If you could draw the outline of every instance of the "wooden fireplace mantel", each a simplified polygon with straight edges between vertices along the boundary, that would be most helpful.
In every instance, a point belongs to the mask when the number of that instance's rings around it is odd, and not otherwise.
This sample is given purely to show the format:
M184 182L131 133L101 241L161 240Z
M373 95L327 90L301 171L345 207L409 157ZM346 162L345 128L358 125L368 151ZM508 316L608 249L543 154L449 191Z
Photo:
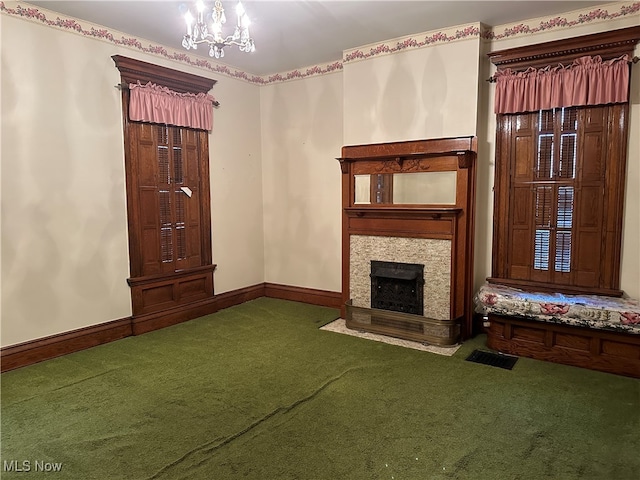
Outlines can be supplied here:
M344 146L339 159L342 173L342 316L347 319L347 308L352 308L350 294L350 248L352 235L437 239L451 240L451 252L450 317L447 321L459 325L461 338L472 336L473 300L473 251L474 211L477 146L477 137L465 137L434 139L389 143ZM416 172L456 172L455 205L395 205L391 203L364 204L355 202L356 175L385 175ZM406 338L408 334L390 329L384 333ZM418 338L413 333L412 340Z
M457 218L462 212L462 208L433 208L427 207L423 208L417 207L412 208L392 207L345 207L344 211L348 218L348 230L350 235L400 236L406 238L421 238L444 239L453 240L457 226Z
M342 159L346 161L352 161L372 159L383 160L387 158L402 156L442 156L459 152L470 152L477 153L477 137L473 136L464 136L466 137L445 138L405 141L401 142L370 144L343 146L342 151Z
M342 147L342 157L336 159L341 163L342 174L352 170L353 174L371 173L394 173L418 171L436 171L449 170L446 161L437 161L448 157L457 158L459 169L470 168L477 153L477 137L460 137L458 138L449 138L402 142L377 144L346 146Z
M345 207L346 214L350 216L361 217L365 216L369 217L392 218L404 218L414 216L436 218L440 218L450 216L455 216L463 210L457 207L431 207L427 206L399 207L373 207Z

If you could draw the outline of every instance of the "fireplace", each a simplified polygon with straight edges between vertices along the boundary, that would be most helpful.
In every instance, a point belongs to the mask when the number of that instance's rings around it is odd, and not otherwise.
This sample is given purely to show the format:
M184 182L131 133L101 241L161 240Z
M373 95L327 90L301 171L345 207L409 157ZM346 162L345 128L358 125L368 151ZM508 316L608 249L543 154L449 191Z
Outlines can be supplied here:
M451 298L451 241L443 239L407 238L384 236L374 236L352 235L350 253L350 299L346 304L346 321L349 328L443 346L455 344L459 337L459 324L450 318ZM377 298L381 292L390 293L392 294Z
M342 300L344 305L341 311L349 328L439 345L451 345L472 334L473 258L473 231L477 142L475 136L343 146L340 161L342 176ZM385 184L385 195L376 196L380 175L393 180ZM446 191L447 195L431 196Z
M371 307L373 308L419 315L423 315L424 311L423 295L424 275L424 265L416 264L380 261L371 260Z

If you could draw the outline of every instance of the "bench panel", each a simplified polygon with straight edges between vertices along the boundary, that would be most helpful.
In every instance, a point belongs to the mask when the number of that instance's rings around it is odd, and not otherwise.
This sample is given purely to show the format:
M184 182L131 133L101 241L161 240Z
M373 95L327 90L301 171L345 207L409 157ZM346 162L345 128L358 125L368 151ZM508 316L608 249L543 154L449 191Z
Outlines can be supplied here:
M487 346L492 349L513 355L521 356L632 377L640 379L640 336L636 335L563 325L492 314L490 312L488 319L490 324L487 331ZM540 338L540 331L549 332L544 338L552 338L551 346L541 342L531 342L532 338ZM510 329L520 332L518 336L505 337L504 332ZM594 343L597 347L593 348Z

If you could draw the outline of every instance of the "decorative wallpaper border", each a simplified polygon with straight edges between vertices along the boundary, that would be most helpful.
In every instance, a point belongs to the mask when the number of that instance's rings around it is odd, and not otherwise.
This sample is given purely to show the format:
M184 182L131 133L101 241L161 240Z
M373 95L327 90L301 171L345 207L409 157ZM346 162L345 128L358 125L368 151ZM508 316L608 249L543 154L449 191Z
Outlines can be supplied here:
M194 56L129 36L121 32L72 18L62 18L55 12L28 6L24 7L17 2L8 2L16 7L8 7L4 1L0 1L0 14L21 18L88 37L99 39L110 43L185 64L236 79L243 80L256 85L267 85L337 72L342 70L345 64L384 55L477 37L486 40L499 40L592 23L618 19L632 15L640 14L640 1L632 3L615 3L607 5L617 10L610 12L606 9L598 8L589 11L585 10L570 12L563 16L546 19L535 19L525 23L481 29L478 23L466 26L454 27L435 32L429 32L423 36L410 36L345 51L342 60L276 74L261 76L244 72L223 64L212 62L202 57Z
M483 34L483 38L490 40L500 40L517 36L529 35L561 28L565 28L597 22L619 19L623 17L640 13L640 2L628 4L609 4L606 6L619 9L611 13L606 9L597 8L589 11L584 10L571 12L566 14L567 16L559 16L549 19L538 18L525 23L507 26L496 26L486 30ZM502 29L502 33L497 33L498 29Z
M409 49L416 49L440 43L445 43L477 37L480 37L481 33L480 24L476 23L472 25L457 27L452 27L442 31L434 32L430 32L425 36L418 39L411 37L404 37L379 44L370 45L368 51L365 46L343 52L343 63L347 63L358 60L364 60L376 56L395 53Z

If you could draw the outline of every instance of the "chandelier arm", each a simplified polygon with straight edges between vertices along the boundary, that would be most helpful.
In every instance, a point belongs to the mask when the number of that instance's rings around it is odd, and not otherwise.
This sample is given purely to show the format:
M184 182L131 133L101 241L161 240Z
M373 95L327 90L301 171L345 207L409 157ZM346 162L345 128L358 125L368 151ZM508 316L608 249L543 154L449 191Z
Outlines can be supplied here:
M225 46L235 45L239 46L244 44L232 39L232 36L229 36L219 41L215 39L212 35L208 35L208 36L199 40L192 40L193 43L198 45L206 43L210 45Z

